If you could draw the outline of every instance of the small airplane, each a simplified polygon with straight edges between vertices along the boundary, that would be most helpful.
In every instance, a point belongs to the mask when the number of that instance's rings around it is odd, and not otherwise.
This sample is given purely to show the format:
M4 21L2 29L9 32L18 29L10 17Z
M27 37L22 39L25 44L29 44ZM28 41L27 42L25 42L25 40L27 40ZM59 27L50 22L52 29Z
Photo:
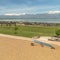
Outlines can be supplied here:
M34 43L38 43L39 44L43 47L43 46L47 46L51 48L51 49L55 49L55 47L51 44L44 42L36 40L32 40L33 44L32 42L31 45L34 46Z

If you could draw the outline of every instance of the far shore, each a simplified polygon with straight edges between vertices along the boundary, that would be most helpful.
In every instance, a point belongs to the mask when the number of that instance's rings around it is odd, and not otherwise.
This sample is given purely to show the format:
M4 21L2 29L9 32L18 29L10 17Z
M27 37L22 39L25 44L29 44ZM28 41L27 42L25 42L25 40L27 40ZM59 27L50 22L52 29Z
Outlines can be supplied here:
M46 26L60 26L60 23L51 23L45 22L47 23L41 22L28 22L16 21L0 21L0 23L1 27L4 23L6 26L17 25L33 25Z

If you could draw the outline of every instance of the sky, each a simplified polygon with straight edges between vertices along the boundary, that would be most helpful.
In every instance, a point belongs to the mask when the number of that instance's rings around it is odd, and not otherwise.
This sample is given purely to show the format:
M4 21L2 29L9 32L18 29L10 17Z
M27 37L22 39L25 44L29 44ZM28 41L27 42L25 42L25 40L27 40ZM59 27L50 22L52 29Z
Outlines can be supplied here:
M3 14L7 15L10 14L17 14L15 15L20 14L37 14L46 13L50 11L55 11L53 12L57 11L60 12L60 0L0 0L0 15Z

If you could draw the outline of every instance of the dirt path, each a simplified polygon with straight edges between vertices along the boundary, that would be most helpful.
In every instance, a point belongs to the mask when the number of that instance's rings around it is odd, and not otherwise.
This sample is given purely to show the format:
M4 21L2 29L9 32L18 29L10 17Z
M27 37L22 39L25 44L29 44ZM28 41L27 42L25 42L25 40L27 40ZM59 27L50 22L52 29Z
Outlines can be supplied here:
M33 39L31 38L26 37L16 36L4 34L0 34L0 36L11 38L15 39L26 40L31 41Z

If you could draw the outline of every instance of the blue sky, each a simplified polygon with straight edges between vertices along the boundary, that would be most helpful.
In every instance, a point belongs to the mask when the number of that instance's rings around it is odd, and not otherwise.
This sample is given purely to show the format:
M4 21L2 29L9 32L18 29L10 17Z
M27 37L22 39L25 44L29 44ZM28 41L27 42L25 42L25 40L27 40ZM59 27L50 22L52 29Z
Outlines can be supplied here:
M49 11L60 11L60 0L0 0L0 14L14 13L18 14L19 13L23 13L32 14L45 13Z

